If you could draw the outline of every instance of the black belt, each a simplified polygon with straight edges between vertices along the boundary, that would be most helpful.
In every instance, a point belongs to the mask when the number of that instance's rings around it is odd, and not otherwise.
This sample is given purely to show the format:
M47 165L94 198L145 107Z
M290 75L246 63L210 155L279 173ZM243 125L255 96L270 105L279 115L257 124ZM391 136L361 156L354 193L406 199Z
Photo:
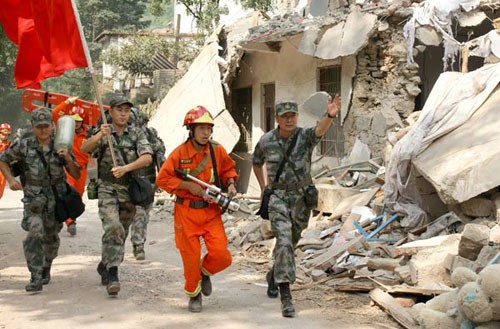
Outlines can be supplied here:
M207 208L210 204L207 202L203 200L190 200L178 197L177 196L175 202L182 205L189 206L190 208L197 209Z
M312 179L309 177L306 178L298 182L292 183L277 183L273 182L269 184L272 189L275 190L296 191L307 186L307 185L312 184Z

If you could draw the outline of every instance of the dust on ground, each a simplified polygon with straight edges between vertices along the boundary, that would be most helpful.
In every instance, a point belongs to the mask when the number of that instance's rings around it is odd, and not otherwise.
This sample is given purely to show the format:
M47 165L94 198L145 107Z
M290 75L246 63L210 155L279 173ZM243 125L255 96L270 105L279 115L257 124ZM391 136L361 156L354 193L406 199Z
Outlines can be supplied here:
M183 292L182 262L174 243L172 216L168 204L153 209L149 225L145 261L137 261L133 258L130 240L127 241L125 258L118 270L122 289L116 298L108 297L96 271L100 256L102 229L97 213L97 200L85 200L87 210L78 221L78 234L72 238L64 227L60 234L61 244L59 255L52 267L52 280L41 293L29 294L23 289L29 278L21 245L26 233L19 227L23 212L21 200L23 192L14 192L7 188L0 202L0 329L31 328L124 328L229 328L233 329L256 328L335 328L339 329L350 328L369 329L400 328L397 324L376 306L371 306L367 294L349 294L336 292L330 287L321 284L305 286L293 284L293 296L298 316L292 319L281 316L279 299L267 298L265 275L269 265L261 261L255 264L254 257L248 257L249 253L232 247L233 261L232 267L212 277L213 291L212 296L203 298L203 312L196 314L187 311L187 298Z

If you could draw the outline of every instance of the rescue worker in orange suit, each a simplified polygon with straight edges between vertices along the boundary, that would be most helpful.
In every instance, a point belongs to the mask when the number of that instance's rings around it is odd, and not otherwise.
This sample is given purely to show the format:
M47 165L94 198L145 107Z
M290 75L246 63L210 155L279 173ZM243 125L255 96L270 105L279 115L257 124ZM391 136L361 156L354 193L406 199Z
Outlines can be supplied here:
M11 126L7 123L3 123L1 124L0 125L0 153L4 152L10 145L11 143L9 139L9 137L12 131ZM2 198L6 184L6 180L4 176L0 172L0 199Z
M235 163L229 156L222 146L209 140L213 132L214 121L212 116L204 106L197 106L186 113L184 124L189 131L189 138L172 152L162 166L156 180L157 186L169 193L176 194L174 209L174 227L176 247L179 249L183 262L185 282L184 289L189 298L188 309L192 312L201 312L202 306L202 295L209 296L212 291L210 276L219 272L231 265L232 258L227 246L228 242L221 217L221 209L214 203L210 203L205 194L204 187L190 180L182 180L174 171L178 169L212 185L217 179L212 168L216 167L219 182L226 186L229 193L236 193L235 182L238 176L235 169ZM201 253L200 236L204 240L207 252L200 260ZM216 166L213 166L210 147L212 147Z
M79 98L75 97L70 97L61 103L52 110L53 120L56 123L61 116L66 115L70 115L75 121L75 131L72 151L76 161L81 168L79 179L75 179L66 172L68 183L76 189L82 197L83 195L87 177L87 166L90 159L89 154L81 152L80 148L85 140L86 140L88 127L83 122L84 109L79 106L75 106L75 101ZM71 236L76 235L76 219L69 218L66 220L67 230Z

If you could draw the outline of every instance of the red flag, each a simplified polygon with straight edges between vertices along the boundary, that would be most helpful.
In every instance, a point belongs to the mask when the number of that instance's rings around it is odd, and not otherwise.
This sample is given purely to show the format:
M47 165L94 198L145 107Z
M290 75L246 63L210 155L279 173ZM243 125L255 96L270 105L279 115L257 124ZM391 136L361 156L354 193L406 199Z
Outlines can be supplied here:
M18 53L14 72L17 88L36 87L44 79L61 75L67 70L82 67L88 66L71 0L0 0L2 10L0 10L0 21L6 34L18 47Z

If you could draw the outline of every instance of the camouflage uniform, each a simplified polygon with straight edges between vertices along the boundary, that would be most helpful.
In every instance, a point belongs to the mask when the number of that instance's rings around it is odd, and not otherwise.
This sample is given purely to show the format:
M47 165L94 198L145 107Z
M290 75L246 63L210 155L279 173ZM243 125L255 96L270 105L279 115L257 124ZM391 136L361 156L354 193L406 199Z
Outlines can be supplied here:
M153 185L153 190L157 189L155 184L156 177L156 162L161 168L162 158L164 161L165 146L163 142L159 137L157 131L153 128L148 127L142 123L140 128L145 134L153 150L153 162L144 168L137 171L138 175L148 178ZM146 240L147 230L147 226L149 222L149 214L152 207L152 203L146 207L136 206L136 214L131 225L131 240L134 250L134 256L137 256L140 252L144 253L144 244Z
M136 207L130 201L128 188L130 173L121 178L116 179L111 172L113 165L111 154L108 146L107 137L103 137L96 144L92 156L97 158L98 166L98 196L99 216L101 220L104 232L102 239L102 263L108 268L120 265L123 260L124 254L124 247L129 228L136 211ZM123 136L117 137L115 127L112 124L111 128L113 145L115 150L115 155L118 167L125 165L119 148L123 149L127 157L127 162L130 163L136 160L140 156L144 154L153 154L150 145L145 135L139 128L131 126L126 127ZM115 136L119 139L118 145Z
M23 171L23 196L24 212L21 227L28 233L23 243L23 248L28 267L33 277L41 277L43 268L50 267L53 260L57 257L60 244L59 233L63 225L55 220L55 198L52 186L54 186L58 194L66 194L66 175L64 170L65 160L58 155L54 149L54 139L53 135L48 148L44 149L38 142L35 136L33 134L23 139L15 139L10 148L0 155L0 160L6 163L17 162ZM52 115L49 109L44 109L35 110L32 116L33 124L52 124ZM38 151L43 155L47 163L47 169L41 160Z
M311 183L310 171L312 151L321 138L315 135L315 128L302 128L298 127L290 137L284 138L279 135L278 128L272 130L262 136L255 148L252 160L254 165L261 166L265 163L269 184L274 190L269 203L269 214L272 230L276 238L276 244L274 250L274 278L276 283L293 283L295 279L296 266L294 256L294 251L302 231L306 228L310 215L310 209L306 208L304 201L304 189L292 187L296 182L306 186ZM281 162L291 142L297 133L298 138L289 158L295 165L295 172L287 161L279 178L278 186L272 187ZM277 114L279 110L277 105Z

